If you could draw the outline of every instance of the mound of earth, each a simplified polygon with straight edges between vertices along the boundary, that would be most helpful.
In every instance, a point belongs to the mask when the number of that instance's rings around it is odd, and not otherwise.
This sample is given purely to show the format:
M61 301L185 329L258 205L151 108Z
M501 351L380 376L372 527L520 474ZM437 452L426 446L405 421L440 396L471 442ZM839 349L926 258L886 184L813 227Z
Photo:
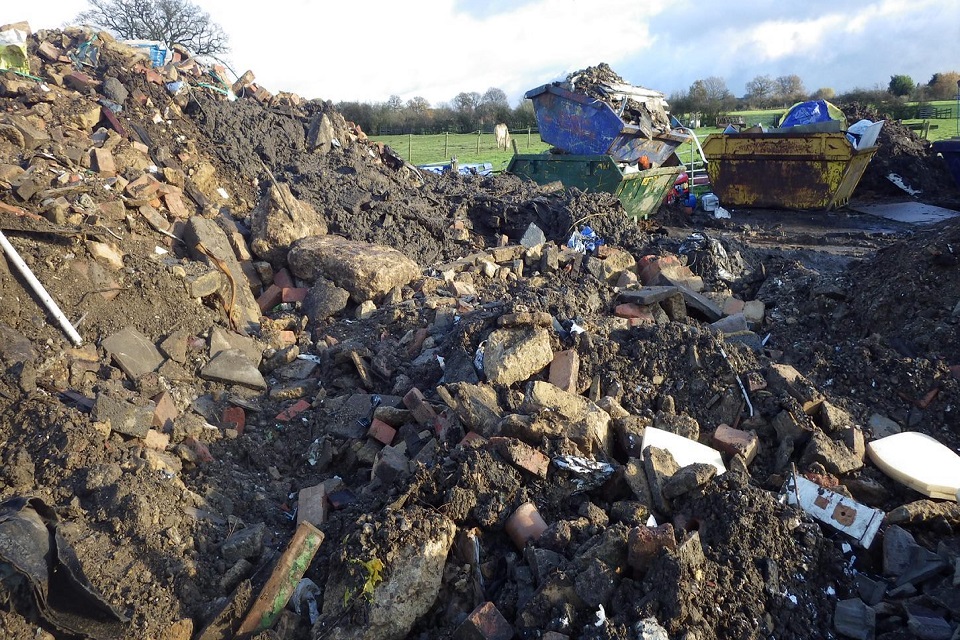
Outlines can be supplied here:
M957 219L923 229L883 226L851 213L741 212L723 221L664 207L652 221L636 225L613 196L539 186L512 176L423 175L324 103L242 82L228 89L222 71L182 56L156 69L139 50L80 28L32 34L29 44L31 76L0 75L0 229L10 242L0 272L0 592L0 628L4 637L256 638L670 638L951 637L960 622L956 590L960 516L955 501L931 500L886 476L864 453L869 442L899 431L919 431L958 451L960 278ZM831 526L791 502L783 487L794 476L813 481L821 495L884 519L874 540L861 549L842 509ZM605 241L589 250L567 244L587 224ZM711 449L709 462L686 459L693 441ZM905 177L914 160L891 154L890 165ZM65 319L31 286L34 277ZM916 151L921 175L933 160Z

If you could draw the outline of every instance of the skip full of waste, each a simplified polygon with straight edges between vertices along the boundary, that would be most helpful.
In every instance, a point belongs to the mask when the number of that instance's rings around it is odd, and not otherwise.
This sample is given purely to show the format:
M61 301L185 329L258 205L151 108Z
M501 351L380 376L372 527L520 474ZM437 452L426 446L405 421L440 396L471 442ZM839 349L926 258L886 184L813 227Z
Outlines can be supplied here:
M824 100L796 103L779 122L779 127L770 129L758 125L739 132L727 132L709 135L702 145L713 190L724 203L734 206L784 208L811 210L830 210L844 205L848 202L877 148L876 143L883 123L863 120L848 126L842 112L835 106Z
M656 211L683 168L675 153L677 147L690 138L683 129L673 129L664 95L656 91L628 84L605 64L569 74L566 81L543 85L527 92L524 96L532 101L541 139L554 147L549 154L514 155L506 170L544 185L559 180L565 187L574 187L587 192L605 192L615 194L630 217L641 219Z

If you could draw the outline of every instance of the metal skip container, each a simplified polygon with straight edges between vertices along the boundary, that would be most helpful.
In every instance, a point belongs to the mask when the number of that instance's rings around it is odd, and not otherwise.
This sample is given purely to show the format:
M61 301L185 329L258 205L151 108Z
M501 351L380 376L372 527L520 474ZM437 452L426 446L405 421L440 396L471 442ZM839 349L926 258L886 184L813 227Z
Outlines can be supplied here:
M508 172L544 184L558 181L567 187L577 188L585 192L603 192L615 194L630 217L642 220L657 210L683 168L675 154L677 147L690 138L687 134L658 126L650 119L630 124L605 101L552 84L547 84L528 91L524 96L532 101L541 139L562 152L536 155L515 155L507 167ZM625 101L627 97L641 101L648 98L655 101L663 97L658 92L623 84L606 87L610 94L616 95Z
M830 210L846 205L878 147L855 148L844 132L777 132L758 133L712 134L702 144L712 189L725 205L748 207L814 210Z
M629 217L642 220L658 209L682 169L682 166L670 166L634 171L624 167L606 155L525 154L512 156L506 172L528 178L540 184L546 184L558 181L567 187L574 187L586 192L604 192L614 194L620 201Z

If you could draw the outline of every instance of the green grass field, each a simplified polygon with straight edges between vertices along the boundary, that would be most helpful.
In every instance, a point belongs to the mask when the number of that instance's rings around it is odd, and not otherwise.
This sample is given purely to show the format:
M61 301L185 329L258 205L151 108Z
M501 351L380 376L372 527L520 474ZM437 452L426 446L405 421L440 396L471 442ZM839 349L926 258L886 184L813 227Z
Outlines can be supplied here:
M514 152L512 147L505 151L497 149L493 133L466 134L411 135L375 136L371 138L388 145L403 158L415 165L449 162L453 156L461 163L491 162L496 173L505 170ZM916 119L903 119L905 125L921 125L926 121L929 125L926 135L928 140L933 141L960 136L956 120L957 110L957 101L935 101L926 104L936 109L950 109L950 117L926 120ZM543 143L537 132L510 132L520 154L534 154L546 152L551 146ZM742 115L747 125L762 124L772 128L783 113L784 109L733 111L729 115ZM691 141L678 147L677 152L683 163L700 162L700 155ZM702 126L694 130L701 141L712 133L720 133L723 128Z

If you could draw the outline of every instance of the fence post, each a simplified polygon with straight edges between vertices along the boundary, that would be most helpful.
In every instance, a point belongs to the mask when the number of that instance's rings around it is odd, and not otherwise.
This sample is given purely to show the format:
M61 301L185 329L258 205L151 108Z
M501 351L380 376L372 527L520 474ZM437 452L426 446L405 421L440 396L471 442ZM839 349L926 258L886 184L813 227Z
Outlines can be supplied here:
M412 165L412 134L408 134L408 154L407 161L411 163Z
M446 159L448 156L448 135L449 135L447 131L445 131L444 134L444 158Z
M480 141L482 132L481 128L479 131L478 129L478 134L476 150L477 154L481 153L480 152Z

